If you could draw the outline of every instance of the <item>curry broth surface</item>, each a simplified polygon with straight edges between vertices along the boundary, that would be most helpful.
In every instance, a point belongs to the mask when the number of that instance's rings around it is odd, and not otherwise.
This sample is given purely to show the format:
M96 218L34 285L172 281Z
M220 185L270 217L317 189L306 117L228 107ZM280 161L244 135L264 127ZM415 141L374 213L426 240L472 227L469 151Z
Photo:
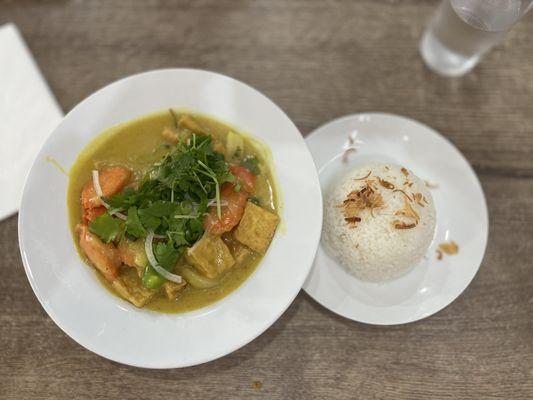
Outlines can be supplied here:
M75 227L81 220L82 212L80 197L83 186L92 178L91 171L107 166L119 165L130 168L134 173L134 178L138 179L156 162L170 150L168 143L161 134L162 130L173 125L172 117L168 111L157 112L113 127L100 134L82 150L69 172L69 182L67 194L67 202L70 226L74 241L79 253L87 264L87 259L79 247L78 239L75 233ZM182 291L176 300L169 300L160 292L145 307L159 312L176 313L190 311L204 307L225 297L241 285L253 272L263 257L255 253L250 258L235 266L222 277L219 285L209 289L196 289L189 285ZM194 117L204 130L215 138L224 140L229 131L240 134L244 140L244 155L253 155L258 158L261 168L261 175L257 176L255 194L264 206L279 214L277 194L273 177L271 158L268 148L256 140L234 128L203 115L177 110L176 115L188 114ZM119 297L110 284L95 270L97 276L102 284L115 295Z

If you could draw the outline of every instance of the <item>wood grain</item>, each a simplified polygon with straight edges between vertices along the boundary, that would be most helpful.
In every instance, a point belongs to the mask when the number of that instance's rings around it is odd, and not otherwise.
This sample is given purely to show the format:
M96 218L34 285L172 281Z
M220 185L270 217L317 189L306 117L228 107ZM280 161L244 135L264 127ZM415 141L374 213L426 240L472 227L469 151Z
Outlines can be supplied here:
M0 399L51 398L193 399L230 398L300 399L322 398L467 399L533 399L533 283L532 274L533 226L533 53L533 21L531 16L522 21L473 73L461 79L443 79L426 70L418 54L418 41L437 1L280 0L268 1L197 0L193 1L134 0L0 1L0 22L16 21L65 111L98 88L125 75L156 68L189 66L219 71L252 84L279 104L290 115L304 134L332 118L361 111L386 111L405 115L429 124L452 140L475 166L487 196L491 220L489 244L481 270L467 291L449 307L424 321L397 327L372 327L341 319L323 309L302 292L278 322L251 344L215 362L182 370L154 371L125 367L98 357L70 340L47 316L33 294L25 277L17 244L16 216L0 223ZM261 381L262 388L254 388L253 381Z

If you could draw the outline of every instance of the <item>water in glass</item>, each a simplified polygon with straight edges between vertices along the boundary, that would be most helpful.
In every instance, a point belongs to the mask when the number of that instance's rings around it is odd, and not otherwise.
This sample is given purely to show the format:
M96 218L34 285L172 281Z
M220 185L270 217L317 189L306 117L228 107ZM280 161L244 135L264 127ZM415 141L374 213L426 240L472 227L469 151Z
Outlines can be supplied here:
M474 67L483 53L501 40L512 26L528 9L533 0L444 0L424 35L420 46L420 50L425 61L432 69L444 75L455 76L464 74Z

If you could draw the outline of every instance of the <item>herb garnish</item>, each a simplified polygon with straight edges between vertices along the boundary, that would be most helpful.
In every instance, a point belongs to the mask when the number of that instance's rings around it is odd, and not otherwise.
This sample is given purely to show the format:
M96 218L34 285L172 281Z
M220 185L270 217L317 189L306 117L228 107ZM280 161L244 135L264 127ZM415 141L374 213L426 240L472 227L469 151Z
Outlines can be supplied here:
M208 210L208 203L215 201L219 217L221 213L220 188L223 183L235 181L222 154L214 151L211 144L211 137L193 134L187 141L183 140L148 171L142 179L137 189L130 188L105 200L112 210L120 210L128 215L125 223L105 213L90 224L91 231L107 242L115 240L123 230L129 239L134 240L147 237L147 232L151 231L163 238L154 244L154 254L159 264L171 272L185 248L194 244L203 234L203 216ZM152 288L158 287L165 281L149 266L143 277L143 285Z
M254 174L259 176L261 172L258 159L254 156L249 156L245 157L241 162L241 166L244 167Z
M89 226L89 230L96 235L103 241L107 243L116 240L120 235L122 231L121 224L120 220L111 216L111 215L107 212L95 218L95 220L91 222Z

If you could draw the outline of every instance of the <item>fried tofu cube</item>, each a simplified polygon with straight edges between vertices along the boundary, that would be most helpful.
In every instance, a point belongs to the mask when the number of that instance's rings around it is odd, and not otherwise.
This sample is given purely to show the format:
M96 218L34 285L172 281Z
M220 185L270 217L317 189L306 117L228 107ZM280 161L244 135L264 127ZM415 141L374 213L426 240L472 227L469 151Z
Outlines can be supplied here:
M268 248L270 244L276 229L279 222L279 217L275 214L260 207L248 201L243 216L235 232L235 238L241 243L258 253L264 254Z
M251 258L255 253L247 247L243 245L239 245L239 247L235 250L234 255L236 265L240 265L242 264Z
M200 272L205 276L209 278L214 279L234 265L235 261L228 247L220 237L206 232L200 240L195 243L192 247L188 249L186 256L187 260L191 264Z
M183 280L182 283L177 283L169 281L168 281L163 284L163 290L169 300L175 300L180 292L185 288L187 284L185 280Z
M113 281L112 286L119 295L136 306L140 308L149 302L157 292L154 290L148 289L143 286L141 280L137 274L136 270L132 268L127 268L120 274L118 278Z

